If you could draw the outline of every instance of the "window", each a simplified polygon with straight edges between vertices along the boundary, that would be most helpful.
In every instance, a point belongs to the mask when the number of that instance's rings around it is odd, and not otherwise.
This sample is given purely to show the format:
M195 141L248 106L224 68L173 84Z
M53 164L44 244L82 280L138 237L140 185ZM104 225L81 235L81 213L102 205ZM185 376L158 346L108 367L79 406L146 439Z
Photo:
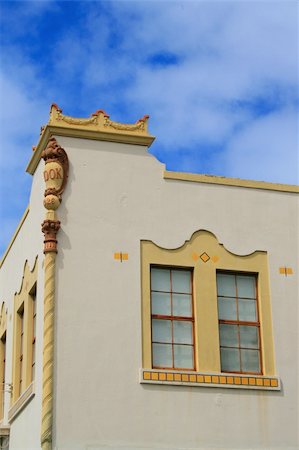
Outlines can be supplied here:
M4 405L6 386L5 376L6 366L6 339L7 329L6 331L7 325L7 312L5 307L5 303L3 301L0 316L0 384L0 420L4 419L3 418L4 412Z
M161 368L188 369L194 369L194 346L192 284L192 272L189 270L179 270L172 268L163 268L153 267L151 270L151 306L152 340L152 353L153 367Z
M141 382L157 383L189 383L203 385L222 385L228 387L244 387L258 389L281 389L275 372L268 264L268 254L263 251L257 251L249 255L242 256L234 254L226 249L213 234L206 231L198 231L178 249L165 249L150 241L141 241L142 323L142 359Z
M255 275L227 273L217 272L217 286L219 329L221 368L221 372L261 373L260 328L258 316L257 291L257 279Z
M25 265L24 274L20 291L15 295L14 304L14 337L13 360L12 389L12 404L14 404L22 394L26 395L25 393L31 384L35 377L36 343L36 306L37 302L36 298L37 286L36 282L37 274L37 259L32 271L30 271L27 261Z
M32 334L31 339L32 343L31 356L32 363L31 364L31 380L33 381L35 378L35 366L36 346L36 284L35 284L32 289L30 293L31 301L32 321Z
M1 420L3 418L4 408L4 394L6 385L5 383L5 379L6 359L6 333L5 331L1 338L0 343L1 351L0 349L1 358L1 362L0 360L1 366L1 386L2 390L1 394L0 417Z
M23 381L24 373L23 375L24 349L24 304L22 304L18 312L18 331L19 329L18 338L18 354L17 358L19 359L19 382L18 393L20 396L23 391L24 379Z

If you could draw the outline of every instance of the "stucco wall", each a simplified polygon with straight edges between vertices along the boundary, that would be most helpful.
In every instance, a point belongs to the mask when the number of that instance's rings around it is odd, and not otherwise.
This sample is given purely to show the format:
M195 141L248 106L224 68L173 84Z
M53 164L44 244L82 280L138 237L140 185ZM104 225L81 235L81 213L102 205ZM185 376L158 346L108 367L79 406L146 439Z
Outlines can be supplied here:
M14 295L21 287L25 261L27 260L31 271L38 256L38 271L36 305L37 314L36 325L36 370L34 388L35 395L10 424L10 450L40 450L41 398L42 356L43 322L43 268L42 264L43 258L43 238L40 225L43 219L44 212L42 203L43 197L42 165L40 165L33 178L32 190L30 198L30 207L29 212L3 262L0 272L0 302L4 301L7 308L6 362L6 383L12 383L13 331ZM11 406L10 393L6 391L4 417L2 423L3 427L8 424L8 412Z
M298 305L296 277L298 267L297 210L295 194L168 180L163 179L164 166L139 146L57 137L58 142L67 151L70 163L69 181L59 211L61 226L59 234L56 323L55 404L55 448L60 450L73 449L205 449L210 448L237 449L297 449L298 395L297 351L298 339ZM165 248L177 248L198 229L210 230L228 250L241 255L260 250L268 251L272 301L273 323L277 374L281 377L282 390L278 392L234 390L222 388L140 385L139 370L142 365L140 259L140 239L148 239ZM122 263L113 259L114 252L128 252L129 260ZM292 267L295 275L286 277L279 274L279 266Z

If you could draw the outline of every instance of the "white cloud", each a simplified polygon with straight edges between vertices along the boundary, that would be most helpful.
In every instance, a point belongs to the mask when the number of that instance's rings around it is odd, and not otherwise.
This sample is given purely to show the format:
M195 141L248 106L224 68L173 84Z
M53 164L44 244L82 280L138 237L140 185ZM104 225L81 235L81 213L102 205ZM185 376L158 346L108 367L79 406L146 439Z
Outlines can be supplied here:
M67 114L74 115L79 111L88 114L99 108L104 108L116 120L135 120L147 112L151 115L150 130L158 137L152 148L162 160L181 170L213 171L217 174L290 183L296 182L297 142L297 115L294 94L297 85L298 43L297 3L284 1L162 2L74 2L65 9L65 2L36 2L20 2L14 11L4 8L6 33L2 44L0 89L1 99L1 149L0 166L2 171L0 183L1 195L5 194L11 209L4 208L7 220L11 223L13 214L20 216L20 203L27 203L19 194L29 188L29 177L23 172L31 152L31 145L37 142L40 126L47 121L49 106L52 101L57 102ZM31 53L30 45L43 37L42 28L51 13L54 20L50 43L45 41L45 50ZM167 66L150 64L152 56L166 52L176 56L179 63ZM270 104L268 112L259 111L259 100ZM72 8L77 9L77 15L66 21L66 11L70 13ZM30 44L25 40L30 35Z
M261 117L252 123L238 134L233 137L230 142L226 154L226 169L230 176L242 178L251 178L251 174L254 173L257 180L271 181L276 180L283 182L295 184L299 183L298 124L298 116L296 110L283 110L265 117Z

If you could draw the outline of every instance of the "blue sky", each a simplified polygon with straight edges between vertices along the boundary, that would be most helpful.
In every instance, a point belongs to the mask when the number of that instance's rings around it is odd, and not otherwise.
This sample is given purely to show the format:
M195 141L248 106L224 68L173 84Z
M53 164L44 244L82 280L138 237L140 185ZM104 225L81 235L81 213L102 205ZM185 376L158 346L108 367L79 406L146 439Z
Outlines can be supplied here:
M0 8L0 153L0 254L4 251L29 200L31 176L24 172L32 152L31 147L38 142L40 126L47 122L50 104L56 102L68 116L86 117L98 109L105 109L113 121L134 122L145 114L150 114L150 130L157 138L150 151L171 170L184 171L294 184L298 184L298 1L242 1L123 1L37 1L0 1Z

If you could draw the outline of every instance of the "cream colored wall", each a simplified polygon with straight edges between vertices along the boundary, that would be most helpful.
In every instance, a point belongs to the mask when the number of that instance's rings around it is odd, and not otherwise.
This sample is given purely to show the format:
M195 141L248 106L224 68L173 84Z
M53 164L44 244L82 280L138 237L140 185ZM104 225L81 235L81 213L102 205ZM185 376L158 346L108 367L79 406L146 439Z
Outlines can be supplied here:
M294 450L298 448L297 433L298 409L297 336L298 328L296 275L298 271L297 206L295 194L163 179L164 166L147 153L145 148L138 146L61 137L56 140L67 151L70 163L69 181L59 211L60 221L56 310L55 419L54 425L56 448L60 450L137 449L202 449L211 448L234 449ZM150 240L163 247L178 248L198 229L210 230L232 252L242 255L261 250L268 251L273 320L274 346L277 373L281 378L282 390L277 392L263 392L234 389L152 385L139 384L139 370L142 366L140 240ZM292 267L295 275L286 277L279 274L280 266ZM114 260L114 252L128 252L128 261Z
M42 265L43 257L42 251L43 247L43 240L40 225L43 219L44 209L42 204L43 194L42 165L40 165L33 178L32 192L30 199L30 210L1 266L0 275L0 302L4 301L8 309L7 322L6 383L12 383L13 322L14 306L14 294L20 291L25 263L27 259L31 271L38 255L38 262L37 297L36 295L37 307L36 356L36 371L34 387L35 394L31 401L19 413L10 424L10 450L40 450L41 396L42 358L43 302L43 269ZM8 422L8 411L12 405L9 392L5 392L5 403L4 418L1 425L6 426Z

